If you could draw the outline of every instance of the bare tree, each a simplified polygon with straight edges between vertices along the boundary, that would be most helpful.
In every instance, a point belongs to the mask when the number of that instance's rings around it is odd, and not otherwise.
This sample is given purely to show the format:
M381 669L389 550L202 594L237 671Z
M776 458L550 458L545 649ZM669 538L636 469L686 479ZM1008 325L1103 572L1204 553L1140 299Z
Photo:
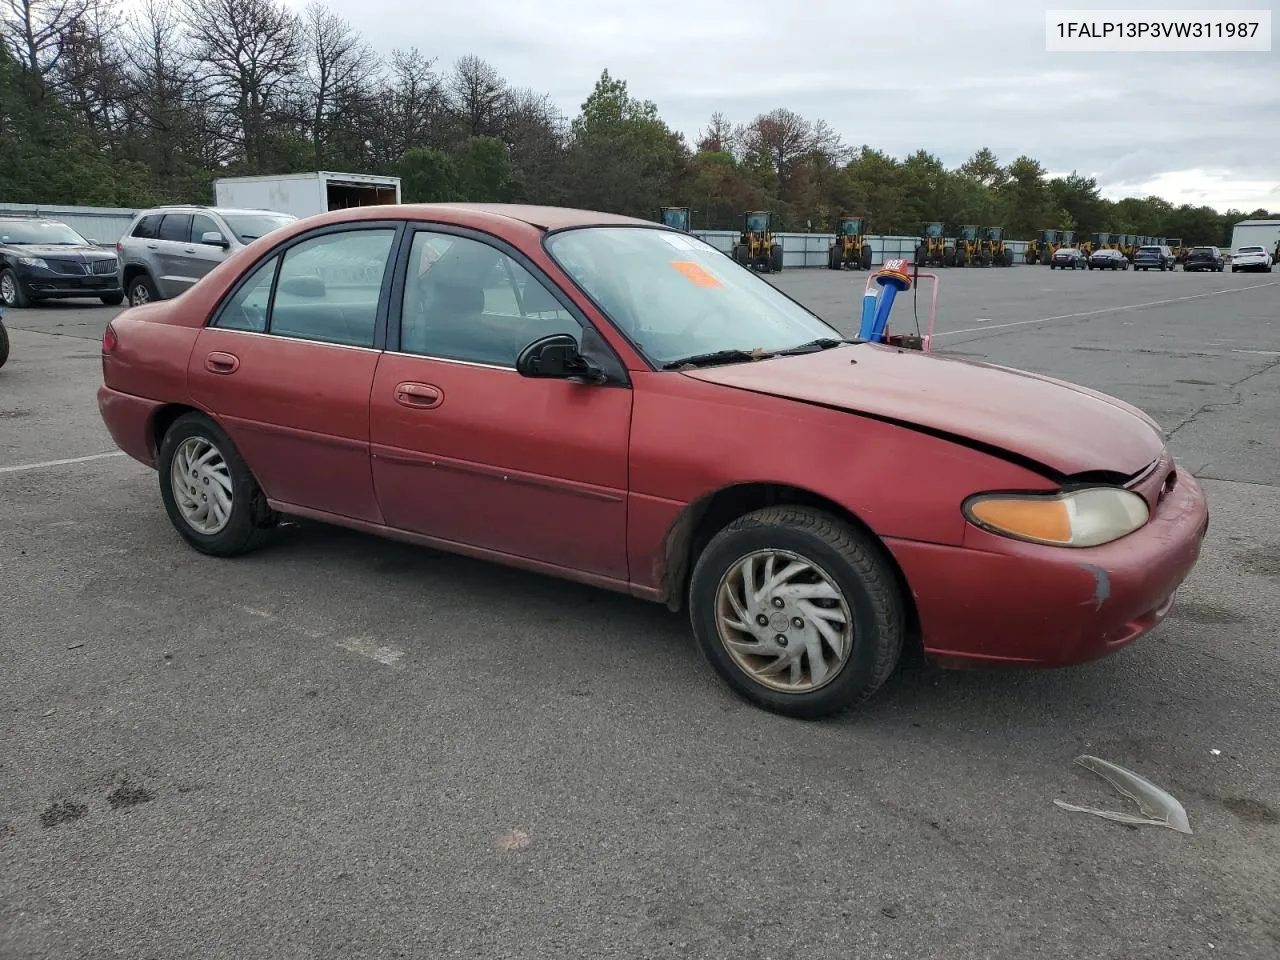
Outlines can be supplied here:
M120 46L119 13L116 0L87 0L83 13L69 24L59 41L61 53L51 78L64 101L83 117L96 146L101 150L115 141L119 134L128 97L128 88L124 56Z
M272 0L186 0L185 22L191 36L194 57L201 66L202 81L219 97L231 128L229 132L241 150L246 164L252 169L262 169L268 157L268 140L278 122L286 118L302 65L302 46L298 20L288 9Z
M699 131L697 138L697 149L701 151L733 153L737 143L737 136L733 125L722 112L717 111L712 114L706 129Z
M85 13L89 5L89 0L0 0L0 23L3 27L4 39L16 59L47 89L50 76L62 58L64 37Z
M447 85L448 103L466 136L500 136L509 93L505 80L491 64L476 55L467 55L456 61Z
M565 179L565 153L568 141L569 122L548 95L526 88L509 90L501 137L509 148L512 165L523 174L529 201L559 203L565 199L567 186Z
M784 181L789 178L797 162L810 154L819 154L834 162L846 153L838 135L822 120L812 121L786 108L779 108L758 116L739 133L743 144L748 152L769 158L780 179Z
M307 59L305 85L308 107L310 133L314 144L316 167L324 168L325 148L335 108L341 103L346 111L363 101L376 81L379 64L375 53L347 21L337 16L317 0L313 0L304 10L302 27L305 55Z
M184 166L215 168L228 158L223 148L225 138L211 110L214 95L199 82L198 69L187 52L188 45L180 15L167 0L142 0L131 16L123 32L122 47L129 89L124 122L128 134L123 145L126 155L146 163L160 181L167 183L182 175Z
M426 56L415 48L393 50L391 55L389 84L380 94L382 122L371 133L374 143L374 158L385 164L397 163L407 150L432 145L440 134L445 106L441 80L435 70L435 59Z

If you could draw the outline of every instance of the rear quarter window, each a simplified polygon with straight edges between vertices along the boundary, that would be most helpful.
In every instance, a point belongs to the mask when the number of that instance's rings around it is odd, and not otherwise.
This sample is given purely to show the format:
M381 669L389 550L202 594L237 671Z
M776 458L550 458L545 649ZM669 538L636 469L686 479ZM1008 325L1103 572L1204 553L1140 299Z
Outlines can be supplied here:
M158 214L149 214L142 217L137 223L130 236L141 239L153 239L157 238L158 230L162 215Z

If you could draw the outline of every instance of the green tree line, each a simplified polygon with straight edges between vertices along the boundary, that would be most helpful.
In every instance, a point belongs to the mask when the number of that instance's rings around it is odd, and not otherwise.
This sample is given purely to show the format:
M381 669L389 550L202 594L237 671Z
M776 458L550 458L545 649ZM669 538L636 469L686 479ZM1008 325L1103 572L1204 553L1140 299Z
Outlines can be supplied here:
M691 142L664 122L655 103L634 96L625 81L604 71L574 118L564 116L545 93L511 86L492 65L472 54L445 65L412 46L380 58L349 24L317 1L297 14L278 0L146 0L127 9L117 0L0 0L0 202L142 206L163 202L210 202L215 177L323 170L399 175L406 201L518 201L578 206L652 218L660 206L688 206L695 228L737 228L745 210L770 209L783 230L830 230L840 215L866 216L874 233L916 235L925 221L1003 226L1011 239L1030 239L1046 228L1178 237L1189 243L1226 244L1237 220L1268 216L1267 210L1221 212L1147 196L1112 201L1102 197L1095 179L1077 173L1052 178L1040 162L1026 155L1003 161L985 148L954 169L924 148L900 159L868 145L847 145L826 122L779 107L737 124L717 112Z

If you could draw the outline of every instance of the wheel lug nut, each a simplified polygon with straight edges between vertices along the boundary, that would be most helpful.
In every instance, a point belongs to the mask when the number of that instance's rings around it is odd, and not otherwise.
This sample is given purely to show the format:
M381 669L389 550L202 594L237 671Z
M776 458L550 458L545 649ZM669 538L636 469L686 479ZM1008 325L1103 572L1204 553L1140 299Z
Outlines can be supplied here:
M781 633L773 637L776 644L781 647L786 647L789 641L787 637Z
M765 614L760 614L756 617L756 621L759 626L767 626L769 622L769 618Z
M798 617L794 617L791 622L793 626L797 629L804 629L804 622L802 618Z
M784 605L784 601L780 597L775 597L772 601L772 605L776 608L782 608Z

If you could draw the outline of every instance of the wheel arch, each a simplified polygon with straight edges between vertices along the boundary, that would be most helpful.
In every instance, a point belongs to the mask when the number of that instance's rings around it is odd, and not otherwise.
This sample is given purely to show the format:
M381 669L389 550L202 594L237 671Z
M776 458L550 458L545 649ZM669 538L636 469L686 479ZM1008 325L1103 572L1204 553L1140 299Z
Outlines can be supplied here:
M170 403L157 409L152 415L148 433L148 440L153 458L158 462L160 447L166 434L175 421L187 413L198 413L208 416L207 412L189 404L177 403Z
M699 556L716 533L737 518L761 508L783 505L806 506L832 514L862 534L879 552L898 587L906 618L906 648L921 649L920 622L913 595L901 566L880 538L857 514L838 502L805 488L783 483L750 482L730 485L706 494L686 505L669 528L664 540L659 595L671 611L676 612L685 607L691 574Z

